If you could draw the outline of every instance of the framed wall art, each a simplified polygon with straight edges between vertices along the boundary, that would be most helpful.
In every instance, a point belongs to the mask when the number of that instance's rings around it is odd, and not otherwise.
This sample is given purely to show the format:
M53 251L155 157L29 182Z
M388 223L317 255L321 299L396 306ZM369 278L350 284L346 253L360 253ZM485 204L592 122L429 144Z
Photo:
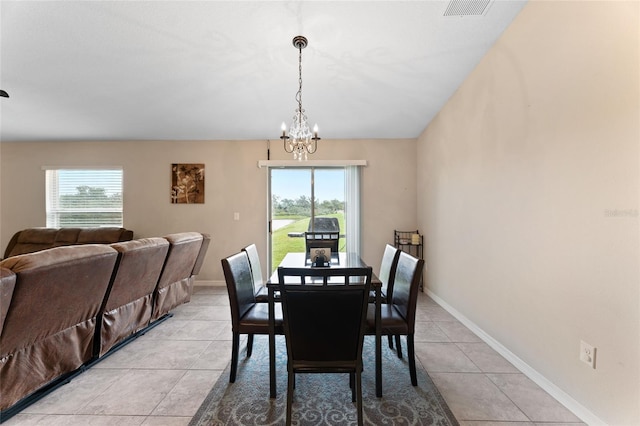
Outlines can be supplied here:
M205 196L205 165L198 163L173 163L171 171L171 204L203 204Z

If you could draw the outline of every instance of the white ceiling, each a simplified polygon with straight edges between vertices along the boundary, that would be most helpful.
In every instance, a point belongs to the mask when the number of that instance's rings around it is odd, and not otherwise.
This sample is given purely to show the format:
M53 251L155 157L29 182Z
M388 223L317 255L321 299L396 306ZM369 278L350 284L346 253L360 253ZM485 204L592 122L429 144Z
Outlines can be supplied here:
M298 84L298 52L291 39L300 34L308 37L309 45L303 52L303 104L311 124L318 123L321 138L413 138L419 135L523 7L526 0L494 0L480 16L445 16L448 1L1 1L0 6L0 89L6 90L11 98L0 98L1 141L46 140L233 140L278 139L282 120L289 126L296 106L295 97ZM458 0L463 8L477 0Z

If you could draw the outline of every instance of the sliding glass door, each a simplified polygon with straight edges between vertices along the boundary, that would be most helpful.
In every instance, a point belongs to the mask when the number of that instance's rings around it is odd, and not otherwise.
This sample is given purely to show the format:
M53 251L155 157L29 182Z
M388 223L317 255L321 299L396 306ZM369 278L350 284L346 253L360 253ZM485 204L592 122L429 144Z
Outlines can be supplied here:
M346 233L348 220L359 221L357 217L347 219L346 204L347 181L345 167L297 167L293 168L270 168L270 177L270 251L271 271L274 270L288 252L305 252L304 231L319 231L338 230L340 234L339 251L346 251Z

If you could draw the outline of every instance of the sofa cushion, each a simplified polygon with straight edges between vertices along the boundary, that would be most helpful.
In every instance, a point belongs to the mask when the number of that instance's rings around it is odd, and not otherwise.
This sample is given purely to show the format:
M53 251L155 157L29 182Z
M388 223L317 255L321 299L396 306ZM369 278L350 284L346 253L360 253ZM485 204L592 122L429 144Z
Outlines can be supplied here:
M77 241L78 244L95 243L108 244L125 240L124 237L125 229L122 228L107 227L103 228L86 228L81 230L78 236Z
M76 244L79 235L82 230L81 228L60 228L57 233L54 244L56 246L62 246Z
M203 234L196 232L185 232L168 235L164 237L170 244L169 251L154 296L154 305L152 321L159 319L175 307L190 300L194 279L192 275L203 241Z
M153 237L111 244L111 247L118 251L118 268L111 284L110 293L105 305L105 310L109 311L146 295L152 295L157 285L159 277L163 267L169 247L169 242L165 238Z
M136 240L111 244L111 247L118 251L118 260L116 272L112 278L107 298L103 304L98 320L100 328L100 337L95 350L97 356L102 356L119 343L149 325L153 310L153 296L169 247L169 242L163 238L145 238Z
M77 244L109 244L117 242L132 240L133 236L133 231L123 228L114 227L94 228L45 228L35 227L16 232L7 245L4 256L6 258L13 256L35 252L55 247L72 245Z
M53 244L55 241L58 232L58 228L29 228L21 231L18 237L18 242L21 243L46 244Z
M171 234L164 237L170 244L169 254L159 283L158 288L163 288L183 279L191 276L203 241L203 234L195 232L185 232L183 233Z
M10 252L6 254L6 257L19 255L49 248L54 245L58 229L50 228L31 228L20 231L13 247Z

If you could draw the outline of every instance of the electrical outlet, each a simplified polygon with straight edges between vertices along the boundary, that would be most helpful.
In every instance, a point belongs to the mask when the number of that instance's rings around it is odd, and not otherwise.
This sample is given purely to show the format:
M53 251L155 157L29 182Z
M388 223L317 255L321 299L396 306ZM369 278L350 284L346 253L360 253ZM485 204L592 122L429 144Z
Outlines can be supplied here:
M596 367L596 348L593 346L581 340L580 345L580 360L588 365L595 370Z
M240 219L240 213L238 212L234 212L234 219L235 221L239 221Z

